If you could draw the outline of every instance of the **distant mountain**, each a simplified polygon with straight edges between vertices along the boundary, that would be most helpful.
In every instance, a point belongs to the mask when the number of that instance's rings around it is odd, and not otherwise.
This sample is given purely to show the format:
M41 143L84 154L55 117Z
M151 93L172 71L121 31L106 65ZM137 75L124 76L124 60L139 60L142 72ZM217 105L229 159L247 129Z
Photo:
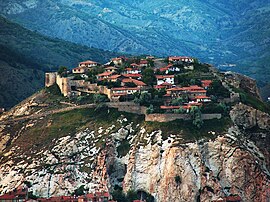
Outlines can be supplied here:
M263 81L268 81L270 77L270 70L267 70L270 59L269 43L270 39L270 23L268 19L270 12L270 2L266 0L241 0L237 1L231 0L192 0L188 1L174 0L129 0L123 1L117 0L113 1L101 0L62 0L58 1L46 0L0 0L0 9L1 13L32 30L40 32L46 35L60 38L92 47L102 48L107 50L134 53L144 53L160 55L190 55L198 57L202 60L216 64L237 64L236 70Z
M79 61L89 59L95 60L99 62L104 62L117 55L108 51L104 51L97 49L79 45L61 40L46 37L28 30L14 23L10 22L4 18L0 16L0 72L1 70L0 79L0 107L11 107L32 94L42 87L44 84L44 71L54 70L63 65L70 68L76 66Z

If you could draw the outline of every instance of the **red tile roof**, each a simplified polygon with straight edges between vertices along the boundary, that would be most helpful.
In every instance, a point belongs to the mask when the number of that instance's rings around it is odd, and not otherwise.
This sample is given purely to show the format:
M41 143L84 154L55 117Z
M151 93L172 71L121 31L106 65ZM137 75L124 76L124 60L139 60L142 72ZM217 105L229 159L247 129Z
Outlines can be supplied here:
M181 107L179 106L160 106L160 109L179 109Z
M114 73L112 72L106 72L96 75L99 77L109 76Z
M170 78L174 78L174 75L156 75L156 78L159 79Z
M209 87L212 82L212 80L201 80L203 88L204 87Z
M165 67L158 69L162 72L166 71L170 68L166 67Z
M139 90L139 88L137 87L115 87L117 88L112 88L112 91L120 91L133 90Z
M138 78L143 76L140 74L121 74L125 77L126 77L130 78L128 77L134 78Z
M171 86L173 85L167 82L165 82L159 85L154 86L155 89L159 89L166 88Z
M113 58L110 60L114 61L118 61L124 59L120 57L118 58Z
M133 64L130 64L130 66L139 66L139 65L135 63L131 63Z
M138 86L145 86L147 85L143 82L135 79L126 78L121 81L124 83L133 83Z
M122 76L120 75L110 75L112 76L108 77L109 81L111 79L116 79Z
M113 66L110 66L105 68L107 70L114 70L112 69L116 70L117 68Z
M198 95L200 96L196 96L195 99L210 99L210 97L202 95Z
M79 63L81 64L97 64L97 62L89 60L85 61Z

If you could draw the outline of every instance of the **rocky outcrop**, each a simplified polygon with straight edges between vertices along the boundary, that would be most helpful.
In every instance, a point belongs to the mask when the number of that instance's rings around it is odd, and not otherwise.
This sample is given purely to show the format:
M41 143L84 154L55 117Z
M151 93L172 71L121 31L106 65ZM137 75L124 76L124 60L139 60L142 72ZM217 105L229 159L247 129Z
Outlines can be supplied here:
M240 88L247 92L248 92L253 95L253 96L258 98L261 99L261 98L258 87L257 88L257 83L255 79L252 79L252 78L245 75L233 72L227 72L225 73L226 79L226 81L230 83L230 84L236 88Z
M243 201L266 201L267 194L270 184L269 161L270 155L254 142L248 139L246 131L237 126L250 128L256 125L266 130L269 117L263 113L241 104L235 106L231 113L232 118L236 125L211 140L205 139L184 143L181 134L163 134L165 132L157 129L147 133L146 123L142 121L134 123L129 116L120 115L113 123L102 122L102 127L97 126L95 121L88 123L87 128L81 129L74 134L68 134L52 140L48 146L37 149L34 144L29 151L23 151L20 146L14 144L17 138L30 128L40 127L40 123L34 120L27 121L16 126L20 132L12 140L8 147L6 142L12 134L5 133L10 126L1 126L1 130L3 139L0 144L4 145L0 158L0 193L7 192L21 185L26 181L32 185L30 190L35 195L44 197L53 196L70 195L82 185L91 192L98 191L112 191L117 186L123 187L123 191L134 190L139 190L147 192L154 196L156 201L212 201L232 195L239 195ZM49 118L44 127L51 127L52 122ZM37 139L43 134L36 134ZM63 133L60 129L55 133Z
M234 123L240 127L247 129L250 129L254 127L257 127L261 129L268 130L270 129L270 115L259 110L257 110L253 108L243 104L238 104L234 106L230 113L230 115Z
M197 143L191 143L183 145L174 146L173 138L163 142L162 146L149 144L146 146L135 149L131 152L127 169L127 173L124 180L124 188L126 191L130 189L139 189L149 191L159 201L197 201L198 198L202 201L212 201L233 194L241 196L244 201L264 201L263 194L266 193L269 182L270 173L259 165L263 165L262 160L258 160L255 154L258 150L255 146L250 152L246 151L245 146L238 144L236 138L229 134L212 141L201 141ZM231 133L235 129L231 129ZM259 151L259 155L263 155Z

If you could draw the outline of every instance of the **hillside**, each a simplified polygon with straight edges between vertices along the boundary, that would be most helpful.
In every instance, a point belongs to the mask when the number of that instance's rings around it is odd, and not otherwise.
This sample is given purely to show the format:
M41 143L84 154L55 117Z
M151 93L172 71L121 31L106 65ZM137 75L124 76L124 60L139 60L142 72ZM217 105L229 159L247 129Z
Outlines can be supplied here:
M236 102L229 103L230 111L220 119L205 120L203 126L199 128L193 125L192 121L186 120L179 120L163 123L145 121L144 115L133 114L106 107L109 103L96 103L89 94L88 104L77 105L64 103L70 100L61 96L59 91L54 86L44 89L30 97L0 117L1 122L0 135L0 194L8 193L16 187L21 186L29 187L29 194L30 198L81 195L88 193L108 193L119 202L133 201L127 198L137 199L147 196L147 202L160 201L215 201L221 198L226 200L239 198L243 201L267 201L269 197L270 173L269 148L270 115L259 110L265 105L248 91L248 87L254 94L256 86L246 84L253 84L255 80L239 75L240 83L243 88L235 88L234 92L240 92L242 103Z
M49 0L43 1L39 0L9 1L3 0L0 7L1 13L27 27L47 35L86 45L114 51L137 53L144 53L160 55L195 55L203 61L207 61L217 65L229 63L238 65L233 70L241 72L259 80L268 82L269 78L268 64L269 58L269 23L267 19L269 15L269 1L263 0L247 1L207 1L193 0L188 2L175 0L149 1L115 1L111 2L91 0L83 1L62 0L58 2Z
M62 65L71 68L76 66L80 61L90 59L100 62L106 61L110 58L116 56L116 54L111 52L83 46L57 39L53 39L28 30L17 24L13 23L2 17L0 17L0 67L1 71L0 80L0 87L1 91L0 98L0 107L12 107L20 101L26 98L44 86L44 71L48 71L58 69L58 67Z

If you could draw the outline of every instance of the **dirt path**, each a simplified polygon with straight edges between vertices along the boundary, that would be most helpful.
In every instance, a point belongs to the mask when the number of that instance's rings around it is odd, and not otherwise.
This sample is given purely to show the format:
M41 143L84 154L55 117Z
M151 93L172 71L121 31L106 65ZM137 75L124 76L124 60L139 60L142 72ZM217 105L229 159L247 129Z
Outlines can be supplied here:
M34 114L26 116L20 117L18 117L10 119L3 121L0 122L0 125L4 125L14 123L14 122L28 120L35 119L50 115L54 114L59 113L70 111L77 109L91 108L95 108L96 106L96 104L85 104L87 105L83 105L68 107L60 109L52 110L38 114Z

